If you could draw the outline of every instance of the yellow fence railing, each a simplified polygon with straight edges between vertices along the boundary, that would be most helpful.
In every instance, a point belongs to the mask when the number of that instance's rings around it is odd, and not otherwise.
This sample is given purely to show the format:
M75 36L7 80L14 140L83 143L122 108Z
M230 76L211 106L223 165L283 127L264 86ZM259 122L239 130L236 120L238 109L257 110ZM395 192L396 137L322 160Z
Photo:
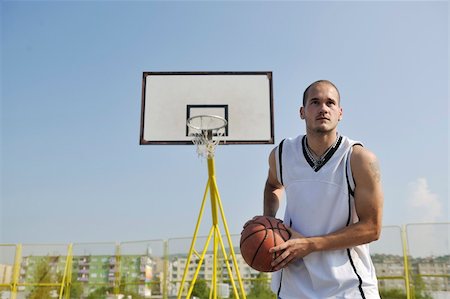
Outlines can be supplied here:
M218 286L216 298L233 298L231 286L234 273L230 278L230 265L233 265L231 271L239 271L247 298L277 298L269 290L270 274L260 273L248 267L240 256L239 247L235 246L237 261L233 264L225 262L231 260L225 251L219 251L219 257L212 258L212 248L207 248L199 267L199 258L195 256L186 264L191 238L173 238L165 240L153 240L115 243L28 244L0 244L0 299L44 299L49 298L72 299L85 299L156 298L167 299L176 297L182 285L183 274L188 284L196 274L196 283L192 294L199 298L209 298L208 287L214 275ZM450 298L450 223L430 223L428 224L410 224L403 226L387 226L383 228L380 240L371 244L372 259L376 269L382 299L395 298L417 299ZM197 243L200 249L207 243L207 237L197 237ZM239 235L231 235L231 244L239 244Z

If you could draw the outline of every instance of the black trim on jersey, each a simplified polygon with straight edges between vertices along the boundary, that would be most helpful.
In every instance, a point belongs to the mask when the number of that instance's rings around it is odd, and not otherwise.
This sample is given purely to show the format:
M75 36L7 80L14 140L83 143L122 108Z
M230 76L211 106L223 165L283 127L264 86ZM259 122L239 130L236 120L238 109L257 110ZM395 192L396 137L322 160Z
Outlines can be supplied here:
M354 272L356 275L359 281L359 285L358 287L361 295L363 299L366 299L363 288L362 287L362 279L358 273L355 266L352 258L351 257L350 249L348 247L347 252L348 256L352 267Z
M346 225L347 227L350 223L351 217L351 197L354 196L354 192L351 188L348 175L348 159L350 159L350 157L348 157L346 163L346 168L345 166L346 172L345 170L347 186L348 190L348 217Z
M309 157L306 150L306 136L307 135L303 136L302 141L302 148L303 154L306 160L311 167L312 168L314 168L315 164L314 163Z
M349 176L348 178L349 168L348 170L349 161L347 160L346 163L346 178L347 182L348 190L352 197L353 196L354 198L354 189L353 191L350 185ZM354 143L356 144L352 145L352 148L356 145L364 146L360 143ZM349 159L350 159L350 157L349 155L347 159ZM351 173L351 169L350 167L350 171Z
M283 180L282 163L282 156L283 144L285 140L284 138L280 143L279 145L278 154L279 165L280 181L281 184L284 185Z
M335 146L330 149L330 150L324 158L323 159L323 163L316 167L314 161L312 161L307 153L306 148L307 144L306 135L304 135L302 141L302 148L303 154L306 160L311 167L316 172L317 172L328 162L339 147L342 141L342 136L339 136L339 137Z
M277 298L280 298L281 287L282 285L283 269L281 269L280 277L280 281L279 286L277 293ZM290 219L289 223L289 227L292 227L292 219Z
M283 144L285 140L284 138L280 143L278 149L278 156L279 166L280 182L283 186L284 185L283 180L282 161L282 158ZM280 275L280 279L279 286L277 292L277 296L279 299L279 297L281 290L282 285L283 269L281 269ZM292 224L292 221L291 222Z
M350 184L348 174L348 162L345 164L347 164L346 167L346 176L348 191L351 196L354 196L354 190L352 190Z
M283 269L281 269L280 276L280 280L279 287L277 291L277 298L280 298L280 295L282 283Z
M352 209L351 206L351 199L354 195L354 190L351 189L348 173L348 167L349 163L348 159L350 159L350 156L348 156L346 162L345 170L346 174L346 178L348 191L348 217L346 226L350 225ZM351 265L354 272L358 279L359 283L358 288L363 299L366 299L363 288L362 287L362 279L360 275L358 273L355 265L353 260L351 256L350 248L347 248L347 254Z

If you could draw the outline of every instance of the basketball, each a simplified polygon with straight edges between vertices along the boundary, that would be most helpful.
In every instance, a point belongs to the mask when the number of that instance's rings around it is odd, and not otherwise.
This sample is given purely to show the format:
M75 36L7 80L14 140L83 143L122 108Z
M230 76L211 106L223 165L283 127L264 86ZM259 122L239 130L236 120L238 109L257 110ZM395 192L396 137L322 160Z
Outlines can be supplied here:
M283 252L269 253L269 249L275 246L282 244L290 238L290 232L282 222L280 219L268 216L256 216L245 224L241 233L240 246L241 254L247 264L254 269L261 272L273 272L271 262L279 256Z

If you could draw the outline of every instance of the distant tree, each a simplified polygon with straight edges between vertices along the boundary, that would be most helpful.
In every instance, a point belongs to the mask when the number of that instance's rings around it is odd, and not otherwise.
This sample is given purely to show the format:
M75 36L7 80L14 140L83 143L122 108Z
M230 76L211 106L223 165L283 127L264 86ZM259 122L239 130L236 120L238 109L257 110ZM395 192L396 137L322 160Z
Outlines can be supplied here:
M192 296L195 296L201 299L208 299L209 297L210 290L205 280L203 279L198 279L195 284L192 292Z
M274 295L269 286L267 278L264 273L259 273L257 276L256 280L252 283L251 289L247 297L247 298L252 299L273 299Z
M108 294L112 294L112 288L110 287L100 287L91 292L89 294L86 298L87 299L107 299Z
M134 299L145 299L145 297L139 294L138 291L138 287L141 283L138 278L131 279L126 275L121 277L119 288L119 294L124 295L124 299L130 297Z
M48 287L38 286L40 284L49 283L54 283L57 281L55 275L52 273L50 263L51 261L55 261L55 257L37 257L33 259L36 263L32 269L32 272L29 278L29 283L37 284L38 285L32 286L29 294L26 299L52 299L52 293L58 290L58 288L52 287Z
M83 290L84 290L83 285L76 280L76 276L72 278L72 282L70 285L70 298L73 299L78 299L82 298Z
M405 299L407 298L405 293L403 290L395 288L391 288L393 289L380 289L380 295L382 299Z
M413 286L412 290L413 294L413 298L420 299L433 299L433 298L428 292L426 288L425 282L423 280L421 276L417 275L416 274L413 278Z
M432 296L427 292L425 283L424 283L423 279L419 276L414 276L413 281L413 285L411 289L412 293L412 298L419 299L432 299ZM407 298L406 294L403 290L399 289L380 289L380 295L382 299L405 299Z
M131 291L127 291L123 293L120 294L124 295L124 298L141 299L145 299L145 297L144 296L137 293L138 292Z
M161 281L160 277L155 275L152 279L150 283L151 283L151 289L152 295L161 295Z

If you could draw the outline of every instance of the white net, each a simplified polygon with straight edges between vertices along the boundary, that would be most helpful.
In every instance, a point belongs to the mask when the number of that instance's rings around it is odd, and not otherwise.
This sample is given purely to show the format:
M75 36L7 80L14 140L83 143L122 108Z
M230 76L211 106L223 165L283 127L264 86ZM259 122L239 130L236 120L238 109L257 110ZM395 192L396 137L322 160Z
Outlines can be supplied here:
M195 116L188 119L187 124L190 129L190 134L193 138L192 141L195 146L196 144L197 153L199 157L208 158L214 157L215 148L220 142L225 133L225 126L227 125L227 121L223 118L218 116L210 115L198 115L200 116Z
M192 141L195 146L196 144L197 153L199 157L207 158L211 158L214 157L215 148L219 143L221 139L221 138L224 134L224 130L218 130L214 135L215 138L210 138L208 132L211 132L207 130L203 130L196 133L193 133L193 137Z

